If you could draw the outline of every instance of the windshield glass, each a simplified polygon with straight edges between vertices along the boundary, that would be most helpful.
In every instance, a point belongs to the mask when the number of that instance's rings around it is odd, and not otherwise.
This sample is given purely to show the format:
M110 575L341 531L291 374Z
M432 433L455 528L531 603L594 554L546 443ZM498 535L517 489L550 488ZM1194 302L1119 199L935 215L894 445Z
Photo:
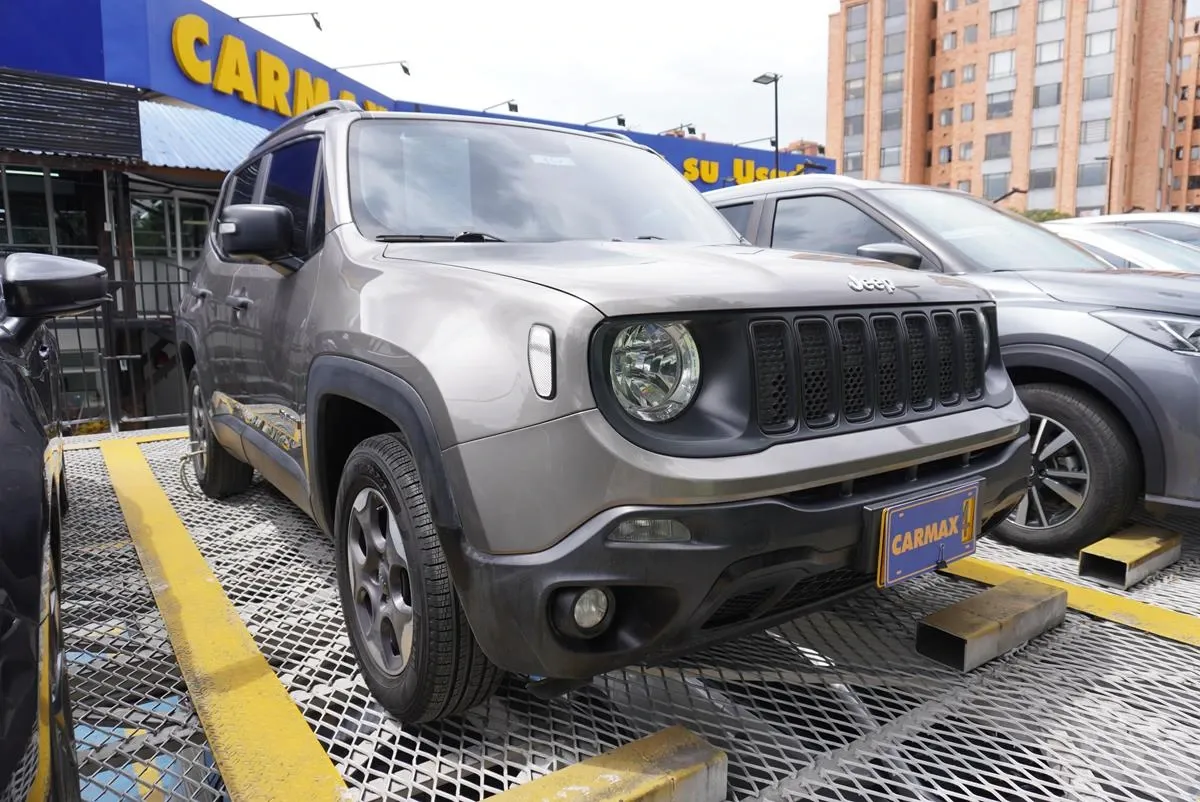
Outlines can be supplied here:
M1112 269L1109 265L1038 224L986 202L961 193L916 188L891 187L866 190L885 203L898 215L958 257L970 269L979 271L1064 270L1087 270Z
M1149 259L1145 262L1148 267L1185 270L1191 272L1200 272L1200 250L1130 228L1114 227L1115 228L1095 229L1091 232L1096 239L1098 245L1103 248L1106 242L1125 246L1139 254L1145 254ZM1144 261L1134 256L1129 259L1135 262Z
M611 240L662 239L727 245L740 241L730 224L667 162L651 152L615 140L511 125L439 120L385 119L355 121L350 130L350 194L353 219L364 236L401 235L453 236L469 230L507 241Z

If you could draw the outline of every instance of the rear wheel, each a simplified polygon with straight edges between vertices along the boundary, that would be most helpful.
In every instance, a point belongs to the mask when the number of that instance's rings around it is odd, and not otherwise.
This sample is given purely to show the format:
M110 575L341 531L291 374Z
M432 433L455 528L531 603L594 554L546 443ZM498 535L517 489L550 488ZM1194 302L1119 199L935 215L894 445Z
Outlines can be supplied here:
M490 698L503 676L478 647L451 580L437 531L433 525L413 457L399 436L388 434L371 437L357 446L347 460L338 490L335 515L336 569L345 622L366 684L378 701L404 724L426 722L460 714Z
M1134 440L1125 425L1107 405L1085 391L1061 384L1028 384L1017 389L1030 414L1033 461L1028 491L1006 520L995 529L997 538L1030 551L1052 552L1078 550L1111 534L1129 518L1135 508L1140 485L1140 460Z
M253 468L228 453L218 442L212 429L208 408L201 389L198 367L193 367L189 374L188 392L189 396L189 448L193 470L201 490L209 497L219 499L240 493L248 488L253 478Z

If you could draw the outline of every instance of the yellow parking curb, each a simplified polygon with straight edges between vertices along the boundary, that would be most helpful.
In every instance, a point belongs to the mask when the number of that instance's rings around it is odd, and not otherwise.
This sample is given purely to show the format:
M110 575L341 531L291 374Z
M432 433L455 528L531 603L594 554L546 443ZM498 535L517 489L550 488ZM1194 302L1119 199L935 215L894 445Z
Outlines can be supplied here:
M184 439L188 436L186 432L165 432L138 436L134 435L126 437L114 438L107 440L97 440L86 442L69 442L63 445L64 451L74 451L100 448L105 442L127 442L142 443Z
M138 442L176 438L181 435L154 436L103 441L100 448L136 550L162 616L183 677L229 795L234 802L308 801L347 800L349 791L305 719L265 659L144 459Z
M1109 586L1127 590L1158 571L1178 561L1182 555L1182 535L1159 528L1143 525L1136 525L1090 545L1078 553L1078 575Z
M727 796L727 755L681 726L674 726L488 798L493 802L676 802L722 802Z
M1200 646L1200 617L1179 612L1100 590L1079 585L975 557L967 557L951 564L942 572L990 585L997 585L1015 578L1033 579L1067 591L1067 603L1070 608L1103 619L1115 622L1144 632L1191 645Z

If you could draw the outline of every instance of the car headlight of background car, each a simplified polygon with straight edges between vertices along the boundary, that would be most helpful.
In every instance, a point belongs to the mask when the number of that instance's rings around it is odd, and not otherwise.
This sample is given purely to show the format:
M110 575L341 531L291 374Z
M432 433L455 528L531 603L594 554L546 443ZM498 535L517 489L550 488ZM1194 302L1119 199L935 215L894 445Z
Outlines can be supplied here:
M1166 315L1157 313L1135 312L1116 310L1105 310L1091 313L1096 317L1100 318L1125 331L1176 352L1200 355L1200 319L1187 317Z
M684 322L640 322L627 325L620 329L614 338L608 360L608 378L613 392L622 409L633 418L648 422L665 422L678 417L694 399L700 383L700 354L695 341Z

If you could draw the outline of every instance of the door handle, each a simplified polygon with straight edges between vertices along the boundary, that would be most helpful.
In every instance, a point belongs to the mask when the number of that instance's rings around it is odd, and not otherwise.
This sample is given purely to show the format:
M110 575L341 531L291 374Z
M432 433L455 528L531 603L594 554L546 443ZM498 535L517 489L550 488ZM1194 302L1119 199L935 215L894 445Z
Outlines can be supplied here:
M243 311L247 309L252 305L253 301L249 298L245 296L230 295L226 297L225 303L236 310Z
M204 300L211 297L212 293L210 290L193 286L189 288L191 295L201 300Z

